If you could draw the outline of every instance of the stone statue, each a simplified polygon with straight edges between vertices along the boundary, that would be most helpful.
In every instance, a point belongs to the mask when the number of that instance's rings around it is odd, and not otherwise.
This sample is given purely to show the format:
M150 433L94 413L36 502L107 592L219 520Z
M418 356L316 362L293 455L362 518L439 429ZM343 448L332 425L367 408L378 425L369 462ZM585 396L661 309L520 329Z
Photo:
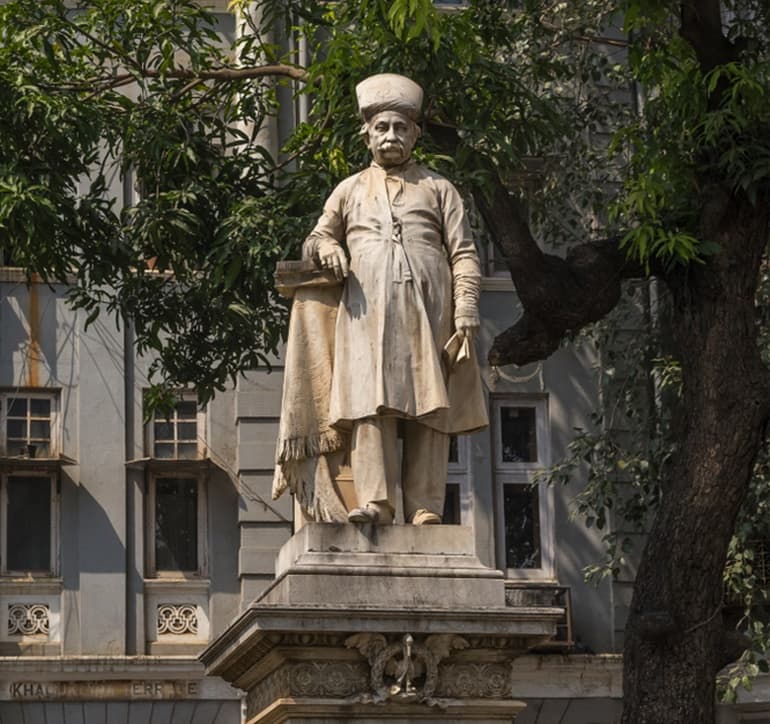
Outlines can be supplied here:
M418 123L423 93L419 86L404 76L384 74L369 77L357 86L357 99L364 123L361 132L374 158L371 166L341 182L326 202L322 215L303 245L303 256L320 267L327 282L343 283L326 354L330 353L328 408L316 414L323 429L313 445L307 445L307 429L298 454L323 455L347 444L358 506L346 513L349 522L388 524L393 520L400 471L405 520L416 525L440 523L444 503L450 435L479 429L489 424L472 340L479 327L479 262L460 194L448 180L414 162L409 156L420 134ZM287 452L298 430L284 429L279 443L278 466L292 457ZM293 397L284 388L284 415L292 415ZM399 472L398 433L403 435L402 461ZM304 397L316 404L319 385ZM328 319L317 326L328 326L329 301L321 301ZM280 483L297 493L297 480ZM319 476L317 466L305 477ZM298 312L296 297L291 322Z

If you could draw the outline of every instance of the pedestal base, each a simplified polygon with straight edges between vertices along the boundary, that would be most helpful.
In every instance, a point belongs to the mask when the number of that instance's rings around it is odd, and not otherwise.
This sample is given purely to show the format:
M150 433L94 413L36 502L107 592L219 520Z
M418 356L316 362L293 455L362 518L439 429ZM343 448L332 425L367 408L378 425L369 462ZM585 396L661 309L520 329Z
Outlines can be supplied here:
M502 572L483 566L473 551L471 528L456 526L385 526L311 523L303 527L280 550L276 564L276 582L260 599L261 603L292 605L307 603L312 605L365 607L382 606L389 608L500 608L506 606Z
M247 692L247 718L248 724L346 722L510 722L525 705L512 699L511 662L516 656L551 637L563 608L505 604L503 575L482 565L473 552L471 530L454 526L400 526L376 527L312 523L306 526L285 545L278 556L276 583L200 655L208 670Z

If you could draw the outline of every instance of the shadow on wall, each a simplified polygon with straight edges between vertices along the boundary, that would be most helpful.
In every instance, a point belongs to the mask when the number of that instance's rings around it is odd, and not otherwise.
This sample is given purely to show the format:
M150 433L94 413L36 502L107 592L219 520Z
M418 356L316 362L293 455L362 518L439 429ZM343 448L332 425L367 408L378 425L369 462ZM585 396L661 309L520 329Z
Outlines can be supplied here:
M71 532L78 539L67 541L70 545L62 550L62 568L65 569L65 557L73 550L77 551L78 562L77 570L81 573L125 573L126 559L125 540L119 535L102 506L84 485L76 485L72 483L71 488L77 497L77 529ZM123 479L115 481L114 494L120 497L119 505L123 507L125 496Z
M240 592L240 583L238 567L238 557L233 553L239 550L240 532L238 521L239 494L234 481L225 471L215 469L210 476L208 488L209 514L209 573L211 580L211 596L210 605L212 638L219 634L239 614Z
M590 650L597 652L613 652L616 648L613 620L613 592L610 580L606 579L599 585L585 583L583 568L603 561L605 548L601 538L606 531L586 527L583 518L572 518L572 501L585 485L588 469L584 467L576 472L567 485L555 485L553 489L558 575L560 582L572 587L573 619L575 637ZM557 463L568 454L568 446L575 436L577 429L592 429L591 413L599 408L598 380L595 367L597 361L595 348L587 340L577 345L559 349L549 360L545 382L548 391L551 418L552 464Z

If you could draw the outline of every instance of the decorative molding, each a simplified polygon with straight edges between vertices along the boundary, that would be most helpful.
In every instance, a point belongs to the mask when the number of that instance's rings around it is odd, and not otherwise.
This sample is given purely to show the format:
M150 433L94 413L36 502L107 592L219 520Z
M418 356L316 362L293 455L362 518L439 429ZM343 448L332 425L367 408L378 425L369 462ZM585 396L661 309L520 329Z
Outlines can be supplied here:
M472 649L486 649L499 650L518 655L525 652L529 649L543 641L550 639L552 634L547 634L538 639L533 636L466 636L467 641Z
M510 698L512 691L512 668L511 663L474 663L449 663L442 665L439 682L436 693L442 697L455 698Z
M384 635L376 633L360 633L349 637L344 644L348 647L358 649L368 660L371 668L370 675L371 692L357 697L363 703L381 703L388 700L394 700L403 703L425 703L432 706L441 703L433 698L438 682L438 664L454 650L469 648L468 640L453 634L438 634L427 636L421 644L408 632L398 641L390 644Z
M43 636L48 637L50 632L50 608L48 604L40 603L15 603L8 606L8 636Z
M254 667L254 662L262 660L271 651L277 647L285 648L284 655L290 655L291 649L304 649L318 647L334 648L333 647L343 648L347 635L343 633L327 632L270 632L251 640L248 646L248 655L244 656L231 666L227 674L229 680L236 681Z
M461 704L485 707L513 703L532 682L541 682L543 667L553 668L548 685L563 691L564 685L557 672L562 672L572 680L578 675L588 683L582 690L592 697L592 688L608 671L620 667L619 656L608 662L599 657L531 657L522 664L515 646L525 639L519 636L460 636L453 634L415 634L364 632L348 635L337 632L276 632L266 633L260 640L260 656L250 647L242 658L249 661L250 670L241 683L246 691L246 718L251 720L283 701L333 702L334 706L405 705L428 707L446 711ZM344 638L344 648L337 643L340 636ZM554 658L562 663L552 667ZM431 717L440 718L434 709ZM456 721L449 716L445 721Z
M370 678L367 665L364 661L341 661L337 659L330 660L296 661L285 664L250 689L246 699L247 718L254 716L278 700L287 697L313 697L350 698L363 695L368 691Z
M197 605L188 603L177 604L173 603L162 603L157 605L157 636L168 635L176 636L183 635L198 635L199 623Z
M314 661L295 664L290 670L289 683L292 694L302 696L314 696L347 697L365 690L368 680L365 667L355 662L337 662L333 661L323 662Z

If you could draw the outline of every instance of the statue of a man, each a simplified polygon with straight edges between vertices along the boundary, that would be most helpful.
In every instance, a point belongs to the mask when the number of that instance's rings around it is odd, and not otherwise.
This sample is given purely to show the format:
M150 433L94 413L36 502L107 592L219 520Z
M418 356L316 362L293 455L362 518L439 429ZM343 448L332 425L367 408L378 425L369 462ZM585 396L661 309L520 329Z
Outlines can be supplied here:
M400 471L405 519L416 525L440 523L444 505L450 435L480 429L488 422L472 340L479 327L480 265L460 194L448 180L411 160L411 152L421 132L418 125L423 89L408 78L386 73L366 79L357 86L357 99L364 122L362 133L374 159L371 166L339 183L325 204L323 213L304 245L303 254L345 282L337 312L328 421L331 427L351 433L350 460L358 506L347 514L350 522L388 524L393 518L397 483ZM398 464L398 432L403 438L401 471Z

